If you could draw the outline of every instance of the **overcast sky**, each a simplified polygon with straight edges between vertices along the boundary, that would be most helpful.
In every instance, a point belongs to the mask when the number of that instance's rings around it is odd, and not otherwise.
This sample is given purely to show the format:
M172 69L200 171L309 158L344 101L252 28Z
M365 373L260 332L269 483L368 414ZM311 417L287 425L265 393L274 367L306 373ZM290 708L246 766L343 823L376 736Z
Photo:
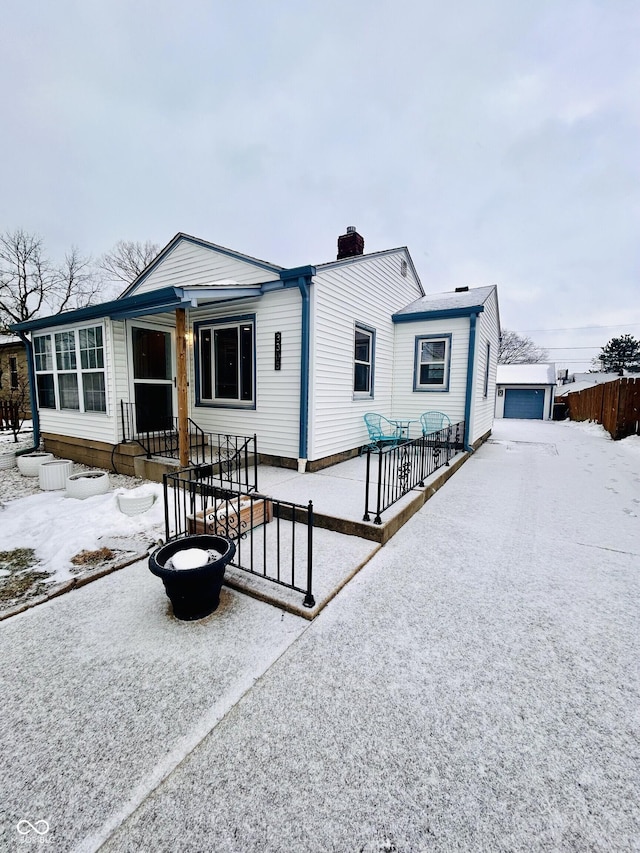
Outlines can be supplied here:
M639 233L640 215L640 5L637 0L449 0L348 0L181 0L61 0L37 4L4 0L0 33L3 116L0 137L0 231L22 228L40 234L54 259L72 245L97 256L122 238L166 244L179 230L286 267L335 259L337 237L352 223L365 238L365 252L407 245L427 293L497 283L503 327L526 332L543 347L592 346L593 350L550 350L558 365L580 370L611 336L627 332L640 339Z

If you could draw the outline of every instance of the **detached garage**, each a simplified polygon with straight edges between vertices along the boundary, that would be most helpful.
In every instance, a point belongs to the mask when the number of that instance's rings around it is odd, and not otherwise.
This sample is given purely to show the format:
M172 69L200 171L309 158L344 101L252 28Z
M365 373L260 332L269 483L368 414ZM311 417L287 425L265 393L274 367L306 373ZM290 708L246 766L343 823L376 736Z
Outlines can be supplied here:
M555 363L546 364L523 364L497 365L496 388L496 418L539 419L552 419L554 396L553 392L556 382Z

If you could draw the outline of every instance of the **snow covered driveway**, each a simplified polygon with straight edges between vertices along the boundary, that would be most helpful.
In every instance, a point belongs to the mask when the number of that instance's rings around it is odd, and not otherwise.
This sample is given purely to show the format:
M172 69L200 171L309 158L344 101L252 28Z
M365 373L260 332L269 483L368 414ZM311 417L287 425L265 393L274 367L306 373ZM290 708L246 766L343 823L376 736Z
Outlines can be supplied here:
M93 629L86 609L79 624L60 640L76 593L0 625L4 690L10 701L3 720L3 756L11 762L4 778L10 812L5 838L16 844L15 825L19 819L49 820L55 849L121 851L415 851L627 851L640 849L639 645L640 511L640 453L637 438L613 444L599 428L562 423L496 421L494 435L370 562L304 632L293 617L269 623L252 601L247 616L252 631L237 653L263 636L262 656L275 662L215 727L216 677L199 642L182 626L163 670L161 648L170 639L157 614L147 623L155 637L126 608L109 631L108 599L117 594L117 574L83 589L84 608L91 608L90 590L104 590L94 608L103 615ZM187 758L166 776L169 725L175 727ZM242 603L233 596L229 637L242 638ZM152 679L160 679L166 697L161 708L149 704L158 694ZM63 646L58 657L41 641L55 635ZM146 583L139 582L140 603L148 607ZM100 691L104 682L114 691L108 703ZM49 664L50 684L36 686ZM202 633L212 640L212 622Z

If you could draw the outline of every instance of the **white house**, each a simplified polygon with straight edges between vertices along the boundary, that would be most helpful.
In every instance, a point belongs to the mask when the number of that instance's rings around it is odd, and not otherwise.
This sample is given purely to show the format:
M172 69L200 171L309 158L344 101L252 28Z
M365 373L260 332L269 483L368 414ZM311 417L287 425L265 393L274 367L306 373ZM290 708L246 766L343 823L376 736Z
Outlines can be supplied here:
M356 453L368 439L362 415L371 410L395 418L416 419L423 411L436 409L447 413L453 423L465 420L465 446L477 444L490 433L493 418L499 327L497 290L492 286L426 296L406 247L364 254L364 240L352 227L338 239L338 260L313 266L286 269L179 232L123 294L113 301L13 326L32 350L31 368L37 395L38 428L46 445L60 455L108 466L112 454L122 452L124 408L133 406L135 429L141 432L157 429L186 405L189 418L207 433L255 434L261 458L312 471Z
M551 419L553 414L554 389L556 384L556 372L554 363L542 363L538 364L498 364L496 382L497 390L495 415L499 418L544 419Z

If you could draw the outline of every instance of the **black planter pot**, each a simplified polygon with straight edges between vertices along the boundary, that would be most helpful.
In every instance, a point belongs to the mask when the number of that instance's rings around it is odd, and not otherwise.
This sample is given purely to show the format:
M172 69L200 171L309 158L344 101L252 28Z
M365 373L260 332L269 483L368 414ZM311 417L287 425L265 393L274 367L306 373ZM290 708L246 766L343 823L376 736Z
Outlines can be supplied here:
M163 545L149 556L149 570L162 579L168 596L171 601L176 618L189 621L205 618L217 608L226 566L234 556L236 548L235 543L228 538L216 535L189 535ZM178 552L190 548L219 551L222 556L200 567L183 570L166 567L166 563Z

